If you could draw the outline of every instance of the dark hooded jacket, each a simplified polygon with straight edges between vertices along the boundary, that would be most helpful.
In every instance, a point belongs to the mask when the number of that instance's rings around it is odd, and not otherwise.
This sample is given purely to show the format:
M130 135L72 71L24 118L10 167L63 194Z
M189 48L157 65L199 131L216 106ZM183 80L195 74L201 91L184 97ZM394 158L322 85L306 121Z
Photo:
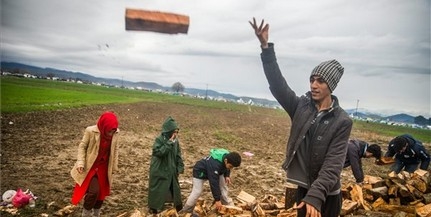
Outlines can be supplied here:
M351 166L352 171L357 183L361 183L364 179L364 175L362 167L362 161L361 159L365 157L365 153L369 144L364 141L360 140L353 139L348 141L348 149L346 159L344 164L344 168Z
M406 149L403 153L397 153L397 152L394 147L394 139L389 142L388 150L385 155L387 157L391 157L395 156L396 159L404 164L419 164L420 162L420 169L425 170L427 170L430 163L430 156L425 148L421 142L412 136L408 134L400 135L403 137L407 140L408 145Z
M225 177L230 177L230 170L226 168L224 161L225 157L229 152L228 150L224 149L210 149L210 155L200 160L194 165L193 170L193 177L200 179L209 180L210 187L213 197L215 201L220 201L221 197L221 192L219 182L221 174Z
M180 188L178 179L178 175L184 172L184 165L178 138L174 141L170 141L170 136L173 131L179 127L172 117L168 117L163 124L162 128L162 132L155 140L152 150L152 155L150 167L149 192L148 197L148 204L151 209L162 210L167 199L172 197L175 207L182 207L182 202ZM172 192L169 191L171 187Z
M290 117L292 123L289 137L286 148L286 158L281 167L286 170L295 170L298 165L292 163L294 159L299 157L297 152L302 144L307 144L309 149L306 153L306 159L300 160L307 163L307 174L301 178L307 182L302 184L301 187L308 189L307 194L302 200L312 205L320 211L322 205L326 200L327 196L338 194L341 190L340 174L343 168L347 150L347 142L349 138L352 127L352 121L344 110L339 106L337 98L332 94L333 106L316 120L319 113L309 91L304 95L299 97L288 85L279 68L274 51L274 43L269 43L268 49L262 49L261 58L263 64L264 72L269 84L269 88L272 94ZM292 174L287 173L288 180Z

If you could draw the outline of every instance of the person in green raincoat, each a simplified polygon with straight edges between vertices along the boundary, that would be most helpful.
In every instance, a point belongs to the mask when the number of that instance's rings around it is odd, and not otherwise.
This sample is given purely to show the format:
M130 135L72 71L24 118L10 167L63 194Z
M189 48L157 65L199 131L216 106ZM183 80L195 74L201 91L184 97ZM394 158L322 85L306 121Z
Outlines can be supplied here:
M179 128L175 120L169 116L164 122L162 126L162 133L156 138L152 148L152 157L150 167L149 189L148 200L148 205L151 213L156 214L164 209L164 204L167 202L172 202L177 210L178 211L182 209L182 202L180 188L178 178L179 174L184 172L184 165L181 150L179 143L178 136Z

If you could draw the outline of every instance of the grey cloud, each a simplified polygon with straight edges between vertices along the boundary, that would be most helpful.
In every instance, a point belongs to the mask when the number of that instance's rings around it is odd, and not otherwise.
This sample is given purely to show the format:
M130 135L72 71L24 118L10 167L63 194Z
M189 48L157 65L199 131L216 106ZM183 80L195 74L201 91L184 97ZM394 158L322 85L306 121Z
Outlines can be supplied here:
M358 0L349 1L337 0L305 2L297 0L289 1L282 0L264 1L259 0L217 1L200 0L182 1L156 0L129 0L125 1L103 0L86 1L30 0L6 0L2 2L2 22L1 61L14 61L44 67L55 67L84 72L94 75L138 81L143 80L168 85L180 81L193 86L203 86L207 84L219 91L226 91L240 95L265 96L272 99L262 69L259 44L248 22L254 17L259 21L264 18L270 25L270 40L275 43L278 60L283 73L297 93L301 94L308 90L307 77L314 66L326 59L338 59L346 68L346 74L335 93L350 106L355 106L356 99L360 97L362 105L379 109L410 111L430 116L430 96L419 93L429 92L430 82L430 1L379 0L366 2ZM138 8L171 12L190 15L189 34L170 35L150 32L126 31L124 27L125 8ZM349 87L359 84L373 84L371 88L366 89L359 95ZM387 89L387 85L400 86L406 83L415 83L414 89ZM409 103L396 106L399 101ZM395 78L389 84L388 78Z

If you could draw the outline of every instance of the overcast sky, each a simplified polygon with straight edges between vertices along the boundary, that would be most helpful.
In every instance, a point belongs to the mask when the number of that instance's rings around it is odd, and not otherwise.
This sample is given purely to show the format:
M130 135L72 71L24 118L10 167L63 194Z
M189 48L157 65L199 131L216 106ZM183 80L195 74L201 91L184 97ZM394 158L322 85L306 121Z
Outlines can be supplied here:
M260 59L260 45L248 21L255 17L259 21L263 19L270 24L270 41L274 42L279 64L284 76L299 96L309 90L309 76L312 69L322 61L337 59L345 68L345 73L333 94L339 97L341 106L346 109L362 108L386 114L406 113L431 117L430 106L430 0L349 0L302 1L298 0L219 0L215 1L201 0L174 1L170 0L78 0L69 1L51 0L1 0L1 60L86 73L98 77L113 78L135 81L155 82L168 87L179 80L186 88L206 88L239 96L250 96L274 100L269 90ZM143 31L125 31L125 12L126 8L153 10L189 15L190 19L188 34L166 34Z

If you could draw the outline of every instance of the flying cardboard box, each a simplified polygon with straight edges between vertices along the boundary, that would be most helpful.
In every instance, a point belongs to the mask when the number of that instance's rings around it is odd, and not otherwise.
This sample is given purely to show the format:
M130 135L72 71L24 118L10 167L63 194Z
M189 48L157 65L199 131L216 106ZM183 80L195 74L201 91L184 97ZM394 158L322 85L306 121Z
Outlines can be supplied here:
M144 10L132 9L126 9L125 21L126 23L126 30L143 31L150 31L169 34L175 34L182 33L187 34L189 25L189 17L185 15L178 14L165 12Z

